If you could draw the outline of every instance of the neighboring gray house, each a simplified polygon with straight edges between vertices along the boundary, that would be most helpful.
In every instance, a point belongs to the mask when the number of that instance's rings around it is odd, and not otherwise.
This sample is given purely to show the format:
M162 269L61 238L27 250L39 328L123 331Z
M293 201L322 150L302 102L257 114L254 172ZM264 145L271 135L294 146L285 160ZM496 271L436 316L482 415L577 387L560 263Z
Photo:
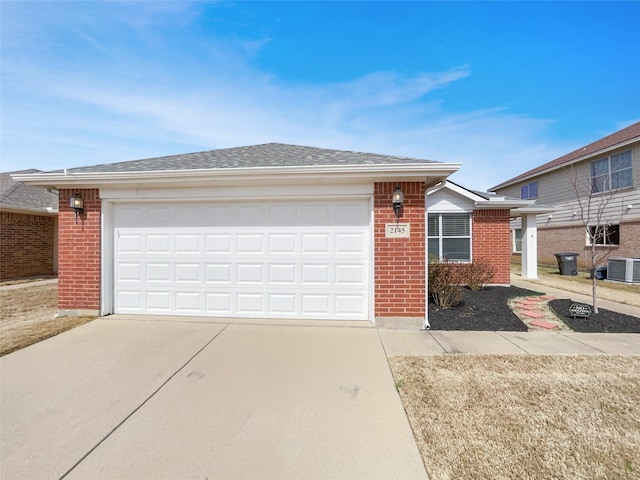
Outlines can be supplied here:
M591 196L593 205L605 205L600 222L595 222L594 207L588 221L591 232L597 234L596 246L603 257L640 257L640 121L623 129L497 185L489 190L504 195L536 200L540 204L555 207L555 212L537 215L538 243L538 255L540 263L551 264L556 263L555 253L569 252L581 254L577 263L585 268L590 262L590 236L581 223L580 211L587 211L579 207L575 188L572 183L572 177L583 187L582 198ZM511 221L513 253L519 254L526 235L519 218ZM595 232L595 223L605 226L601 232Z
M0 173L0 280L5 280L38 276L53 275L57 273L57 230L58 194L41 187L33 186L13 180L11 175L40 173L39 169Z

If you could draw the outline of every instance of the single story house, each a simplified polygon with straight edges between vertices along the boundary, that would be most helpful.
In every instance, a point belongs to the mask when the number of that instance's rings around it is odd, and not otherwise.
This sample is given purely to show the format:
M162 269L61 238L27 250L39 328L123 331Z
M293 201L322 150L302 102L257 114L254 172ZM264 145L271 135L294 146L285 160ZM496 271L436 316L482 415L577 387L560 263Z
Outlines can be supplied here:
M445 180L461 165L411 158L272 143L17 176L18 180L59 189L59 309L64 310L89 310L96 313L179 315L236 318L293 318L377 321L388 317L416 319L427 326L427 252L448 258L455 250L461 262L481 258L495 265L494 283L507 285L510 281L510 219L513 209L530 206L532 202L469 191Z
M43 188L13 180L12 175L25 175L41 173L38 169L0 173L0 281L32 277L56 275L57 271L57 232L58 194Z

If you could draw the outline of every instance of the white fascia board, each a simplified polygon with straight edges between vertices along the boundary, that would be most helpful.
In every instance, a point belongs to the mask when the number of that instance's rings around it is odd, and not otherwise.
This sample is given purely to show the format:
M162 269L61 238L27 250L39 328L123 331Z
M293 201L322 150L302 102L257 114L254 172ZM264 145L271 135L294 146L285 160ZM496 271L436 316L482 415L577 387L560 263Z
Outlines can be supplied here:
M165 184L175 186L181 185L186 186L219 182L241 184L282 183L308 183L346 181L355 183L373 181L408 181L433 177L446 177L458 170L462 164L452 163L432 163L434 164L369 165L323 166L266 167L152 171L146 172L102 172L65 174L65 172L17 175L11 177L17 181L36 186L75 187L94 187L104 185L158 185Z
M491 200L486 200L475 202L475 207L483 209L507 209L505 208L514 209L516 208L532 206L533 202L531 201L516 200L496 199Z
M58 215L58 209L54 209L50 207L44 208L21 207L17 206L4 205L0 205L0 211L11 213L28 214L35 215L50 216L54 216Z
M515 208L511 208L511 216L516 217L526 214L546 214L556 212L557 208L545 206L540 206L530 205L532 206L527 206Z
M442 189L447 189L451 191L472 201L476 202L485 201L484 198L468 190L450 182L446 181L442 185L426 193L430 195Z

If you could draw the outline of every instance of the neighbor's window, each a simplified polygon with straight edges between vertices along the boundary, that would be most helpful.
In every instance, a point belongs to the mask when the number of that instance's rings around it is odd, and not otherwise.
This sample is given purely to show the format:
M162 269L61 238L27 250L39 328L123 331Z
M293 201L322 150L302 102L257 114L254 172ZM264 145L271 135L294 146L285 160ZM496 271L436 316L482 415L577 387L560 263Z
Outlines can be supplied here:
M428 252L429 256L435 256L441 260L447 259L457 261L471 261L471 215L467 213L450 213L434 214L430 213L428 216Z
M633 182L632 171L632 163L631 150L600 159L591 163L591 178L592 192L594 193L623 188L632 186Z
M521 253L522 251L522 229L514 229L513 232L513 252L516 253Z
M538 194L537 192L538 188L537 181L536 182L532 182L528 184L521 187L521 199L530 199L537 198Z
M592 245L591 239L595 239L595 245L620 245L620 230L619 225L607 225L597 227L593 226L589 227L589 234L587 238L587 245Z

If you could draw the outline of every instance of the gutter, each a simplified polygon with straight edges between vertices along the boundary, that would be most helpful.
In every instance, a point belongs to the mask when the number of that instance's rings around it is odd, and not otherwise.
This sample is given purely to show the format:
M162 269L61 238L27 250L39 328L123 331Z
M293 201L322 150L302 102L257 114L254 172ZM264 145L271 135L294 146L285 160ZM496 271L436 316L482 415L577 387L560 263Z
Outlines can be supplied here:
M325 178L332 178L339 176L343 179L366 181L377 179L392 181L429 176L447 177L459 169L462 164L454 163L435 163L429 164L400 164L396 165L382 164L369 165L270 167L226 168L177 170L126 172L71 172L67 169L63 172L34 174L12 175L13 180L36 186L49 186L95 187L101 185L129 185L133 184L146 185L162 183L164 181L173 186L196 182L205 183L215 181L234 182L246 182L253 179L260 183L278 181L307 180L311 182L318 182Z
M8 205L0 205L0 211L11 213L15 213L30 214L52 216L58 215L58 209L50 207L43 208L29 207L23 207Z

